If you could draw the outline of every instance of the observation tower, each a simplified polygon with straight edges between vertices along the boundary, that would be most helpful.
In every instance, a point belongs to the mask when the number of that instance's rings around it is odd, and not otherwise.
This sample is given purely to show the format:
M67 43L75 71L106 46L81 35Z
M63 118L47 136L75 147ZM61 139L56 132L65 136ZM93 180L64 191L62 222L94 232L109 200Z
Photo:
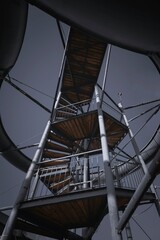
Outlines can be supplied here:
M105 215L109 215L112 240L123 240L123 232L126 231L126 239L133 239L129 221L138 205L154 203L160 215L159 200L153 182L160 170L160 132L158 127L148 143L141 150L136 141L136 136L132 130L130 122L151 111L146 123L159 111L159 99L149 102L125 108L121 101L117 104L106 90L106 81L108 69L112 41L104 41L104 37L90 32L72 23L73 19L69 19L70 28L67 40L64 40L58 17L57 22L64 49L55 97L50 115L33 159L26 156L15 146L4 129L2 121L0 126L1 138L0 148L4 157L27 173L10 215L1 234L1 240L16 239L15 229L55 239L84 240L90 240L99 226ZM19 12L21 7L24 11L18 20L23 18L23 27L18 28L21 37L18 44L19 48L16 54L12 50L13 58L7 62L2 62L1 66L1 82L6 81L19 91L22 91L13 84L8 74L16 59L23 41L25 25L27 20L26 15L28 3L24 1L19 7L15 6L15 11ZM49 8L43 1L27 1L35 4L40 8L52 15L52 10L54 14L59 16L67 22L68 18L64 19L63 12L59 14L58 10ZM127 110L133 108L140 107L145 104L148 108L130 121L127 116ZM147 54L149 43L146 43L146 48L142 50L141 45L132 44L128 39L127 47ZM149 56L159 71L159 54L156 52ZM134 154L129 154L132 147ZM101 77L101 84L98 82Z

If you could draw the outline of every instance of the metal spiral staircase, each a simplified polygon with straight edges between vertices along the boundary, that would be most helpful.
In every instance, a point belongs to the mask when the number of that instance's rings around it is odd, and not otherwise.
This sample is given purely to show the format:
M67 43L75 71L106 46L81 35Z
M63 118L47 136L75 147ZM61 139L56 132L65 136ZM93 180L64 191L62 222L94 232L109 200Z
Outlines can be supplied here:
M21 196L17 202L16 219L14 222L14 228L58 239L91 239L94 233L105 215L110 214L112 202L108 197L111 193L115 194L113 201L116 202L117 211L124 211L140 183L145 173L141 163L133 158L121 164L115 159L112 165L106 157L113 157L116 148L129 132L128 127L124 121L122 112L120 107L116 105L116 114L112 114L108 107L104 107L103 98L105 94L100 86L96 86L101 67L107 47L105 43L100 41L73 28L71 28L60 73L59 84L57 90L57 94L50 120L44 135L42 143L38 149L38 154L33 160L33 168L28 170L32 174L26 176L32 181L23 184ZM143 195L137 204L156 202L156 197L155 192L149 189ZM74 229L84 229L82 236ZM108 156L105 153L104 148L106 148ZM120 230L118 238L115 239L120 239ZM105 147L104 138L107 143Z

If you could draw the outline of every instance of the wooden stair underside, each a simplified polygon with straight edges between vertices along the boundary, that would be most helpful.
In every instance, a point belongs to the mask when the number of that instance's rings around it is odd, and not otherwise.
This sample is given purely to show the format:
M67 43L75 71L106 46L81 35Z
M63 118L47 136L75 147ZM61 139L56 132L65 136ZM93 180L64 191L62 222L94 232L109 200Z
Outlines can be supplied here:
M70 152L71 153L75 153L74 152L80 141L86 139L90 139L90 144L88 150L92 150L96 149L101 148L101 144L100 137L98 121L98 114L96 110L94 111L79 115L70 119L65 120L58 122L52 124L51 130L48 136L49 141L46 142L45 149L43 153L43 158L52 158L68 156ZM128 131L126 127L108 114L104 112L104 119L106 131L108 142L109 148L114 148L124 137Z
M19 212L20 217L25 220L35 222L33 223L38 224L38 220L44 221L50 225L56 225L63 229L69 229L83 227L92 227L97 224L98 219L99 220L100 216L104 215L108 213L107 206L106 188L99 189L77 192L79 193L65 194L60 196L44 198L45 199L39 199L23 203ZM133 190L123 189L116 189L117 201L119 209L124 208L128 203L132 196L134 192ZM147 201L152 202L155 200L155 195L151 193L145 193L141 201L142 204Z

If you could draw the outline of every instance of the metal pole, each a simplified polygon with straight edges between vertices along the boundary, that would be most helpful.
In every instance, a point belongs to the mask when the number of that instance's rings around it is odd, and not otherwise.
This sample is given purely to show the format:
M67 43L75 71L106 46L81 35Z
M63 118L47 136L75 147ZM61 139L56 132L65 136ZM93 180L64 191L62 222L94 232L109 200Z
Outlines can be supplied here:
M88 188L88 184L89 186L88 182L90 177L89 174L89 158L88 154L85 154L84 157L84 166L83 175L83 179L84 185L83 183L83 188ZM88 144L88 139L84 139L84 149L87 150Z
M108 45L107 52L107 56L105 69L103 82L102 89L101 103L100 103L102 106L102 102L104 94L105 88L107 77L108 70L109 66L110 55L111 51L111 46L113 45L109 44Z
M121 103L119 103L119 107L122 109L122 113L125 123L128 128L129 132L129 136L130 136L133 147L140 163L141 163L142 168L145 174L149 173L148 172L148 169L142 157L138 146L135 140L134 136L130 127L126 116L124 112L124 110ZM153 193L154 193L158 200L158 197L157 192L156 192L154 187L152 183L150 187L152 192ZM155 203L158 214L160 215L160 206L158 202L156 201Z
M114 167L116 180L117 182L117 187L120 188L121 186L121 184L118 171L118 167L115 165Z
M56 19L56 21L60 35L63 46L65 49L65 41L62 31L62 27L61 29L60 23L58 19Z
M12 233L14 229L14 225L15 225L19 209L21 204L24 200L28 191L36 166L37 162L38 162L45 144L48 132L50 128L50 121L48 121L40 142L36 152L34 156L30 166L28 170L25 178L23 182L17 198L10 215L3 231L1 238L1 240L10 240L12 236Z
M55 104L59 89L61 82L61 80L63 72L65 65L65 63L67 59L67 54L66 56L67 48L67 42L69 38L69 33L66 41L66 45L65 46L63 55L61 64L60 69L59 75L58 78L58 82L56 90L55 97L54 101L51 115L51 119L53 118L54 110L54 108Z
M122 113L123 117L125 123L128 128L129 132L129 134L131 141L132 144L138 159L142 166L142 168L145 174L146 173L147 173L148 170L144 161L140 153L139 147L138 146L135 140L134 136L130 127L126 116L124 112L124 110L121 103L118 104L121 109L122 109Z
M36 189L38 185L39 179L39 169L38 169L35 175L35 177L32 187L31 192L29 196L30 199L33 199L35 195Z
M103 113L100 105L101 103L98 91L98 87L96 85L95 87L95 92L97 105L98 113L98 117L100 132L103 159L105 175L106 180L107 192L107 197L109 213L111 229L112 239L115 240L121 240L122 238L121 234L116 231L116 229L118 222L119 217L118 214L118 209L116 199L116 195L114 186L113 175L111 170L109 154L108 146L107 142L107 138L106 134L104 121L103 117Z
M83 186L84 190L86 188L88 188L89 182L88 184L89 178L89 160L88 156L85 156L84 159L84 165L83 178L83 182L84 182Z
M121 232L132 215L139 203L139 202L143 195L147 190L155 178L159 171L160 164L159 151L154 158L154 159L151 163L148 169L148 171L144 176L138 187L133 195L124 212L117 226L118 231Z
M83 183L84 181L83 186L84 190L85 189L89 187L89 183L88 182L90 178L89 171L89 155L87 154L84 155L83 171ZM87 150L89 142L89 140L88 139L84 139L83 146L85 150ZM82 228L82 235L84 239L86 234L86 233L88 229L89 228Z
M61 91L58 92L60 93L58 93L56 101L55 101L53 109L51 118L51 122L54 122L56 119L56 113L57 109L56 109L59 103L61 95Z

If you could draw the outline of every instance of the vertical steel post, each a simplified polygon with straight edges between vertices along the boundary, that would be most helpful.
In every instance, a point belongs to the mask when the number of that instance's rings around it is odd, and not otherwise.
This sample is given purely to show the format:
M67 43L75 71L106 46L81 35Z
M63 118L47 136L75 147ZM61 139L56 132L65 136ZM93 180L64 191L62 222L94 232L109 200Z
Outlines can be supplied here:
M52 109L51 118L53 121L53 116L55 113L55 109L54 109L57 104L56 101L57 103L57 99L59 99L61 93L60 92L58 97L57 98L58 93L61 82L63 72L65 65L65 63L67 59L67 54L66 56L67 48L67 42L69 38L69 33L66 41L66 45L64 46L64 50L61 64L58 78L58 82L55 95L56 97L55 97ZM62 37L62 39L62 44L64 40ZM61 33L60 31L60 34L61 38L62 36ZM58 29L60 30L60 28Z
M131 141L132 144L138 159L141 165L144 172L145 173L149 172L148 171L148 170L144 161L140 153L139 147L138 146L136 142L133 134L128 121L126 116L124 112L124 110L121 103L120 103L117 105L121 108L123 117L125 123L128 128L129 132L129 134Z
M50 121L48 121L40 142L36 152L34 156L30 166L28 170L25 178L23 182L17 198L10 215L3 231L1 238L1 240L10 240L12 236L12 233L14 229L14 225L15 225L19 209L21 204L24 200L28 191L35 169L40 157L46 141L47 135L49 131L50 127Z
M118 223L119 218L118 213L118 209L117 205L115 189L114 185L113 176L110 164L109 151L107 142L107 138L106 134L104 121L103 117L103 113L101 107L101 103L97 86L95 86L95 93L97 105L98 113L98 117L100 132L101 142L102 148L102 152L104 167L106 181L107 191L107 196L109 213L111 229L112 239L115 240L121 240L122 238L121 234L117 232L116 228Z
M88 182L90 178L89 171L89 158L88 154L85 154L84 156L83 171L83 183L84 181L83 186L84 190L85 189L89 187L89 182ZM88 147L88 139L84 139L83 146L86 151ZM88 229L89 228L82 228L82 236L85 238L86 233Z
M120 188L121 186L121 184L118 171L118 167L115 165L114 167L116 180L117 182L117 187Z
M83 186L84 190L86 187L87 189L89 185L88 180L89 182L89 160L88 155L85 155L84 159L84 163L83 178L83 182L84 182Z
M83 179L84 185L83 183L83 188L88 188L89 185L88 182L90 178L89 173L89 158L88 154L85 154L84 157L84 166L83 175ZM84 139L84 149L87 150L88 144L88 139Z

